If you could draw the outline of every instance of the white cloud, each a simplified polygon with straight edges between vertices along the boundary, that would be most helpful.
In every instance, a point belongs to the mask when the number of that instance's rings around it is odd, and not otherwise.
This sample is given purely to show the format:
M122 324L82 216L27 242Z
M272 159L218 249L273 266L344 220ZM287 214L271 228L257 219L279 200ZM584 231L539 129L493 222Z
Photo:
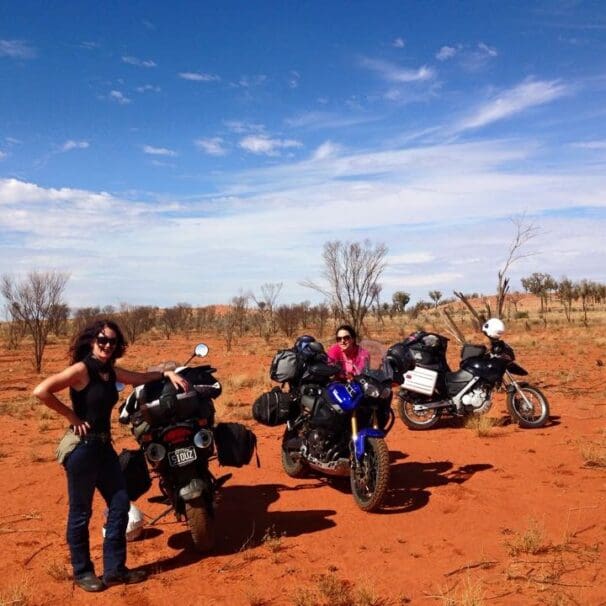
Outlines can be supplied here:
M338 154L341 148L330 141L326 141L319 146L314 152L312 156L313 160L323 160L334 156Z
M225 120L224 125L232 132L240 134L255 132L257 133L262 132L266 129L263 124L249 122L236 120Z
M135 90L140 93L151 92L159 92L161 91L161 87L156 85L146 84L147 85L137 86Z
M156 63L152 60L142 60L136 57L132 56L122 56L122 62L135 66L141 67L150 68L156 67Z
M571 145L576 148L595 150L606 150L606 140L594 140L590 141L575 142Z
M458 51L457 47L447 46L442 46L439 51L435 54L437 60L441 61L445 61L455 56Z
M8 155L7 153L1 150L0 151L0 161L4 160Z
M246 76L242 76L238 82L238 86L245 88L250 88L263 85L267 79L267 75L259 74L261 75Z
M197 139L193 142L199 149L209 155L214 156L222 156L227 154L227 150L224 146L224 140L220 137L214 137L212 138L203 138Z
M297 88L299 86L300 76L299 72L295 70L291 70L288 83L289 87L293 89Z
M395 48L404 48L405 46L405 42L403 38L401 37L396 37L392 42L392 46Z
M417 69L410 69L404 68L390 62L375 59L363 58L359 64L379 74L387 81L399 83L405 83L423 81L429 80L434 78L435 74L433 69L427 66L422 66Z
M280 155L280 151L285 149L302 147L302 143L298 141L290 139L273 139L267 136L261 135L251 135L244 138L239 142L239 146L250 153L263 155L274 156Z
M479 43L478 44L478 49L490 57L496 57L498 54L496 48L489 46L482 42L481 42Z
M144 153L149 155L160 156L173 157L177 156L177 152L174 151L167 148L150 146L151 145L143 145L142 149Z
M478 128L509 117L532 107L548 103L568 93L568 87L559 81L539 81L531 79L527 79L520 84L510 89L503 91L478 108L469 116L461 121L456 127L456 131Z
M198 304L226 302L239 288L256 289L261 283L283 281L291 301L310 298L311 292L297 289L296 281L321 275L321 246L327 239L358 240L365 238L386 243L391 250L384 282L386 299L391 288L426 298L429 289L493 292L497 269L512 237L509 218L526 210L550 235L539 243L542 256L532 257L519 266L522 276L538 270L557 276L567 273L573 278L602 279L606 251L601 243L606 219L606 177L600 166L568 164L538 169L542 146L519 140L484 141L339 154L317 153L300 162L277 162L270 167L216 177L216 197L146 203L105 193L70 189L49 189L14 179L0 179L0 232L22 239L17 247L0 243L0 273L25 270L54 261L56 267L71 272L69 304L99 304L97 284L104 283L106 303L124 301L124 292L136 293L138 304L172 304L183 299ZM214 286L202 295L198 285L182 279L183 259L204 253L205 265L201 277ZM159 272L166 277L168 289L154 288ZM121 272L110 280L109 273L120 259ZM209 268L229 266L230 272L214 272ZM162 242L163 254L157 255L157 242ZM99 275L100 268L109 268L107 275ZM91 240L91 229L100 237ZM572 212L590 208L592 213Z
M131 103L131 99L125 96L121 91L115 90L111 90L108 96L110 100L122 105L125 105Z
M90 146L88 141L82 141L68 140L61 146L60 151L65 152L70 151L76 149L86 149Z
M185 80L199 82L210 82L219 81L220 77L217 75L208 73L200 72L182 72L177 75L181 78Z
M435 259L435 255L429 252L412 252L414 253L409 253L397 255L388 255L388 261L390 265L414 265L424 263L429 263Z
M0 39L0 57L7 57L15 59L32 59L36 57L36 49L28 44L28 43L21 40L12 40Z

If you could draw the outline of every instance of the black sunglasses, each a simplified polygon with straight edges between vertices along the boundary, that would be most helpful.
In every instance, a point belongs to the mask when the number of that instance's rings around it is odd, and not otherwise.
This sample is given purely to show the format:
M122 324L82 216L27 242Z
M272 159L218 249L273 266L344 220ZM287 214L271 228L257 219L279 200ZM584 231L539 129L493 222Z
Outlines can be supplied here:
M344 342L349 341L353 338L349 335L344 335L346 336L337 336L336 339L337 342Z
M117 345L117 339L114 337L108 337L104 335L100 335L96 337L96 342L101 346L109 345L113 347Z

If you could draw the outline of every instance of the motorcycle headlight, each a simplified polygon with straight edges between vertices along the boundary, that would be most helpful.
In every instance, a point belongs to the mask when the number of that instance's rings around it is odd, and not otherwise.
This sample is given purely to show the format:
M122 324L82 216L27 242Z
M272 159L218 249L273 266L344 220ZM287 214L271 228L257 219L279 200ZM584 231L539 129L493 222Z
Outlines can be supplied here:
M211 446L213 440L213 436L212 432L204 428L196 433L193 440L196 447L200 449L205 449Z
M152 442L146 449L145 453L149 461L153 463L157 463L164 459L166 455L166 449L163 445L158 443Z

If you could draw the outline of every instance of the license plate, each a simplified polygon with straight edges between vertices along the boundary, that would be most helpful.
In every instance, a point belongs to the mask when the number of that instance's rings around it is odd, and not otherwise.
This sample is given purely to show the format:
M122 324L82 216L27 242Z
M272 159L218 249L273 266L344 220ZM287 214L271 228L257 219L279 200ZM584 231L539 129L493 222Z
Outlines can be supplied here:
M169 462L170 466L174 467L179 466L184 466L196 460L197 456L196 452L194 447L187 447L183 448L180 448L168 453Z

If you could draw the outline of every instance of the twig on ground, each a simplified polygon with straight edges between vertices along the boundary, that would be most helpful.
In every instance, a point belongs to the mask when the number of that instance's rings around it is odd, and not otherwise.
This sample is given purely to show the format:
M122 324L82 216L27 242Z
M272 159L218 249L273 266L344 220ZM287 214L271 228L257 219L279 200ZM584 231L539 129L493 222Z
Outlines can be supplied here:
M44 545L35 551L23 562L23 566L27 566L33 559L36 555L37 555L42 551L52 545L54 543L49 543L45 545Z
M498 561L487 561L482 561L470 564L467 564L449 572L443 574L447 577L466 570L474 568L483 567L487 567L492 566L498 563Z

